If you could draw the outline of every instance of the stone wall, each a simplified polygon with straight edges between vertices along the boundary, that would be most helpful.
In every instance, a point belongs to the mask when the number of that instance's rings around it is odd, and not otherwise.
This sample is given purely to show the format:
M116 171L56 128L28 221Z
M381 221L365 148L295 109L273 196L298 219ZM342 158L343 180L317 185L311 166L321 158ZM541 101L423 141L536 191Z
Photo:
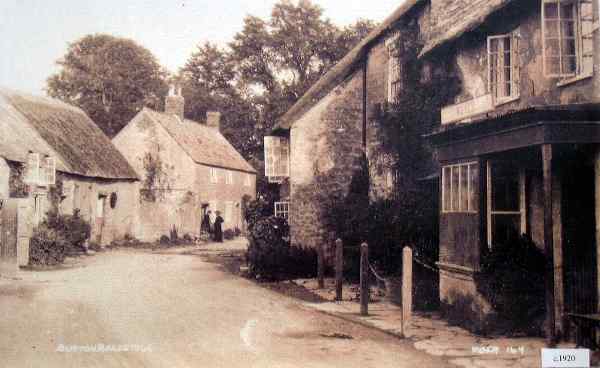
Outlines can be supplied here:
M242 205L243 197L248 196L252 201L256 196L256 175L254 174L232 170L233 180L231 184L227 184L225 178L227 170L217 168L218 183L211 183L210 178L210 173L211 167L203 165L197 165L196 172L196 182L193 188L198 188L198 199L201 205L212 203L216 203L217 209L211 208L212 211L219 210L226 221L223 225L224 229L244 228L244 222L242 214ZM231 221L227 221L224 215L225 211L226 202L231 202L233 205L233 211ZM250 177L250 186L245 186L245 180Z
M358 70L346 81L331 92L294 124L290 134L291 144L290 192L291 202L289 219L292 242L294 246L316 247L322 244L328 245L335 234L329 234L323 225L323 219L326 214L327 208L333 196L345 194L362 152L362 71Z

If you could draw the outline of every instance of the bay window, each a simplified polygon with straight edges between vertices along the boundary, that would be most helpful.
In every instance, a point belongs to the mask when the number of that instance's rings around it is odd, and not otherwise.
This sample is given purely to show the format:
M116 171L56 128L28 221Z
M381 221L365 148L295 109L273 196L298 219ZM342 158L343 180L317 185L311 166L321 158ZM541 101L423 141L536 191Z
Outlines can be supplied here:
M476 197L476 190L479 172L478 165L476 162L445 166L442 169L442 212L447 213L476 213L478 207Z

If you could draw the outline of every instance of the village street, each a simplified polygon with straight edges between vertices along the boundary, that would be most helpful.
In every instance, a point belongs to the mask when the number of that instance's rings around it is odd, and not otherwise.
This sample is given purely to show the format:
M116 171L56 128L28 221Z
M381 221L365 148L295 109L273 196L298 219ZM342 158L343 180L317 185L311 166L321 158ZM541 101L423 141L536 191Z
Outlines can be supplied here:
M203 254L214 254L219 250L194 247L162 251L140 250L113 250L68 262L62 270L23 272L18 280L0 279L0 354L2 367L321 367L421 367L448 367L446 362L416 350L410 344L376 331L301 308L295 300L266 289L226 271L217 263L209 262ZM76 350L101 349L104 343L104 349L130 349L138 352L72 352Z

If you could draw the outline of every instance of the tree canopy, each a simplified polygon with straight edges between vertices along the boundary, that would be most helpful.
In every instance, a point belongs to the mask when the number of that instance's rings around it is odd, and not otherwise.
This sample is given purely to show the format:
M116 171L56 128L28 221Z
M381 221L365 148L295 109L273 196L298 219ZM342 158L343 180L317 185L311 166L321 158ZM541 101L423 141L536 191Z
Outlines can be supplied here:
M160 108L167 89L165 78L166 74L150 51L131 40L102 34L87 35L71 44L65 56L56 63L60 66L59 72L48 78L47 85L47 92L50 96L55 97L82 108L107 135L112 137L133 118L133 116L145 106Z

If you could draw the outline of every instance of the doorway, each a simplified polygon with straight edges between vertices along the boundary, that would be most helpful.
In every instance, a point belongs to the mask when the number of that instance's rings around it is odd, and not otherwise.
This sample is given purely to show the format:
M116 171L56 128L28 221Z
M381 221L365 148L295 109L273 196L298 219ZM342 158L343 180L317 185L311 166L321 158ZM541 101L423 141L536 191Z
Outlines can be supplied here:
M562 213L563 241L564 303L565 313L574 313L583 314L596 313L598 300L597 289L597 262L596 237L595 203L595 173L593 163L586 158L590 156L580 152L574 154L564 161L562 173Z

